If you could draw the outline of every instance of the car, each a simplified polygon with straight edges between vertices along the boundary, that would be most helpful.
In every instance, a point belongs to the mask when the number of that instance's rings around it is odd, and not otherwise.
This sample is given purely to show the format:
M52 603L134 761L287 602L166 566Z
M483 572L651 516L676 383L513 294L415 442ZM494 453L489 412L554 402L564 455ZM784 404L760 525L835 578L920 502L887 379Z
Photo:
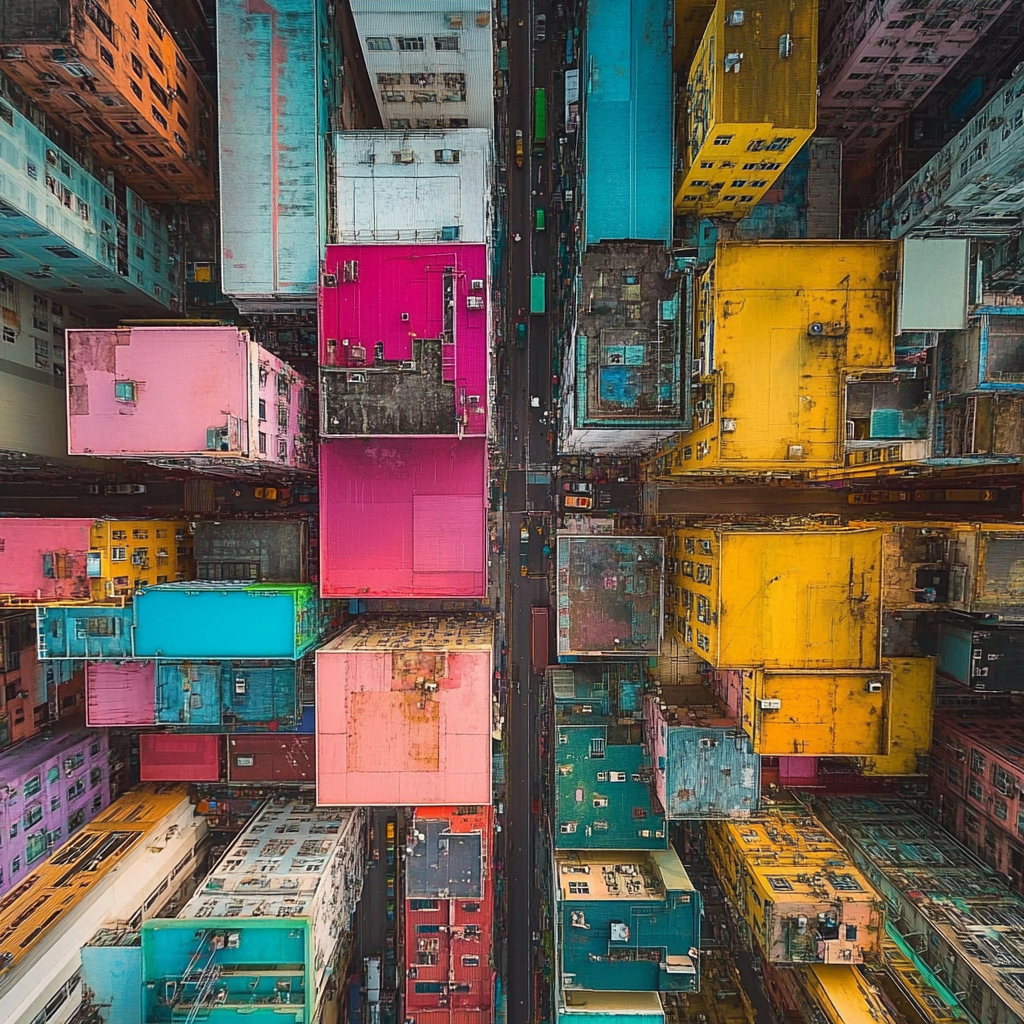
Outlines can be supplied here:
M387 896L392 899L395 895L395 877L393 872L390 872L387 876L386 884L387 888Z
M563 488L566 492L577 494L591 494L593 490L593 484L588 481L568 481L564 483Z
M538 232L544 232L546 229L546 215L544 209L538 207L535 212L535 230Z
M393 845L396 837L396 824L394 820L388 820L386 828L386 836L388 843Z
M277 489L272 487L258 487L254 489L254 498L271 501L276 501L278 496Z
M395 919L395 902L393 899L389 899L386 904L386 919L388 923L393 923Z
M540 14L535 17L535 41L539 43L546 41L546 15Z
M554 7L554 11L555 17L560 19L565 17L565 7L563 3L556 3Z
M518 167L522 167L524 162L524 139L522 129L516 129L515 136L515 162Z
M583 495L574 495L570 494L565 496L564 503L567 508L591 509L593 505L593 501L592 497Z
M386 853L386 862L389 867L394 866L395 862L395 850L393 846L389 846Z
M386 932L386 942L385 963L391 965L395 964L396 960L395 945L395 937L393 929Z
M147 489L146 485L142 484L129 483L107 484L104 489L105 494L110 495L141 494L146 493Z
M528 336L527 331L527 326L525 322L520 321L516 325L515 331L517 348L524 349L527 347Z

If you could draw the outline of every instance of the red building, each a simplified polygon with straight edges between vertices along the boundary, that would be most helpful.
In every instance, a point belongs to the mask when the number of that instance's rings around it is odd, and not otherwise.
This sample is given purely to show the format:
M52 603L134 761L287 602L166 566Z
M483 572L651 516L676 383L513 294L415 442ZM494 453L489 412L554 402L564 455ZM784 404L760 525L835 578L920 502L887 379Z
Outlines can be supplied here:
M405 860L405 959L406 965L405 1024L489 1024L493 1018L494 969L492 965L493 875L490 859L492 828L492 808L485 806L477 808L417 808L407 842L410 851Z
M975 713L946 712L935 715L932 754L929 764L931 799L940 823L973 852L1009 879L1013 888L1024 895L1024 725L1019 714L988 716Z

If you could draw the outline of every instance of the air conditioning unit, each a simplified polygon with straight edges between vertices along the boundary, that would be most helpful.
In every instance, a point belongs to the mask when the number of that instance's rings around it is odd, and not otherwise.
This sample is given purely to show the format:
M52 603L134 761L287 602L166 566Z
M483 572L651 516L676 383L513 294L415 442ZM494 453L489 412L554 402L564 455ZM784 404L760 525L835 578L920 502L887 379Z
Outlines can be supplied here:
M485 283L483 279L472 279L470 287L474 291L480 291L484 289L484 283Z
M623 783L626 782L626 773L622 771L611 771L609 774L609 782L619 782Z
M337 286L338 282L337 275L330 273L325 273L321 275L321 288L333 288Z
M601 808L608 807L609 802L607 797L595 797L593 800L593 806L596 808Z
M882 692L883 684L881 680L869 680L866 688L868 693L878 693Z
M467 309L480 310L484 309L484 300L482 296L469 295L466 300Z
M393 162L397 164L410 164L414 163L415 157L412 150L393 151Z
M761 710L781 710L781 700L776 698L761 698L758 703Z
M400 314L400 318L401 322L410 322L410 315L407 311Z
M801 460L804 456L804 446L801 444L792 444L788 446L787 457L790 460Z
M347 373L347 382L351 384L366 384L366 375L363 373Z
M228 427L207 428L207 440L206 447L208 451L230 451L230 437Z
M598 772L596 777L598 781L608 781L608 774L605 770L605 772Z
M733 418L722 418L720 425L720 431L723 433L731 433L736 431L736 420Z

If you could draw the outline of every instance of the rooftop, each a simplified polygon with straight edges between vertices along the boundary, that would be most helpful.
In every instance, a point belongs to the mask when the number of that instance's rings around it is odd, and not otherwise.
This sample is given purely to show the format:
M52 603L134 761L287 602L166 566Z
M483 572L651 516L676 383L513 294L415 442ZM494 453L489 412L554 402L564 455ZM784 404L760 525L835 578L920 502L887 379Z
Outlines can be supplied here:
M489 619L449 616L440 618L410 617L361 618L348 626L340 635L317 651L317 771L318 801L345 805L490 804L491 736L492 626Z
M592 0L587 7L585 32L586 82L581 82L581 92L586 94L585 115L586 162L585 175L586 209L586 245L617 239L670 240L672 221L672 116L673 96L671 36L674 10L669 0L632 0L626 10L615 0Z
M558 607L557 650L559 656L631 656L659 653L663 631L663 611L664 540L658 537L581 535L562 535L557 538L557 603Z
M151 661L87 661L85 668L86 710L87 723L90 727L107 726L151 726L155 720L155 663Z
M22 598L49 601L90 599L92 591L90 577L99 571L98 561L93 571L88 557L93 519L4 518L0 526L0 593Z
M332 135L336 176L331 243L434 243L444 241L489 243L490 199L489 183L491 142L489 130L480 127L448 130L349 131Z
M947 746L951 737L957 737L965 742L974 744L979 749L1013 767L1024 768L1024 739L1018 719L1008 719L1002 716L979 714L946 712L935 715L936 740L940 729L945 734Z
M480 897L482 893L482 872L483 838L480 833L452 833L449 821L417 820L413 828L417 834L411 850L405 861L405 898L427 897L440 898Z
M484 245L328 246L320 295L321 431L324 436L367 435L486 433L488 376L488 315L486 309L487 252Z
M16 788L24 776L37 770L48 761L58 760L67 751L87 743L97 736L90 729L72 728L35 735L0 753L0 777L7 786Z
M394 439L340 439L322 443L320 455L321 549L321 593L327 597L374 598L483 597L487 586L486 524L487 494L487 454L485 437L457 438L406 437Z
M265 582L298 583L307 580L307 525L303 520L277 521L245 519L220 521L200 520L195 524L194 549L198 580L247 580Z

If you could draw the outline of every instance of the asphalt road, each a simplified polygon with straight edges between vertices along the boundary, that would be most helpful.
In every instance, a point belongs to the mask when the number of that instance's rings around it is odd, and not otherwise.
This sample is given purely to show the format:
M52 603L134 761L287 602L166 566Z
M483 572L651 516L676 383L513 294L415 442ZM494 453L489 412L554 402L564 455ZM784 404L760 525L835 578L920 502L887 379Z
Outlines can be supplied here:
M533 13L527 0L510 0L508 129L510 309L512 321L528 323L528 349L515 348L514 328L510 330L509 387L508 481L506 499L507 549L509 553L508 623L510 679L508 718L509 741L505 865L507 892L508 1018L510 1024L526 1024L547 1017L546 1009L535 1009L533 934L539 931L539 897L535 882L536 867L547 862L542 850L534 850L535 824L531 815L531 800L539 797L536 710L540 679L530 672L530 608L535 604L549 604L546 580L520 575L519 534L524 515L530 520L532 534L538 525L546 531L551 500L549 487L527 484L527 474L549 471L552 459L544 417L550 408L551 380L551 341L547 316L529 314L530 273L547 273L549 301L552 293L547 234L532 231L537 204L546 207L550 193L549 172L550 144L537 156L531 154L533 86L550 88L549 56L559 44L549 41L558 30L550 3L538 2ZM534 12L547 15L549 42L534 44ZM522 169L514 163L514 136L517 128L523 131L526 156ZM560 120L549 103L549 132ZM531 398L539 399L538 408L531 407ZM527 515L532 507L542 515Z

